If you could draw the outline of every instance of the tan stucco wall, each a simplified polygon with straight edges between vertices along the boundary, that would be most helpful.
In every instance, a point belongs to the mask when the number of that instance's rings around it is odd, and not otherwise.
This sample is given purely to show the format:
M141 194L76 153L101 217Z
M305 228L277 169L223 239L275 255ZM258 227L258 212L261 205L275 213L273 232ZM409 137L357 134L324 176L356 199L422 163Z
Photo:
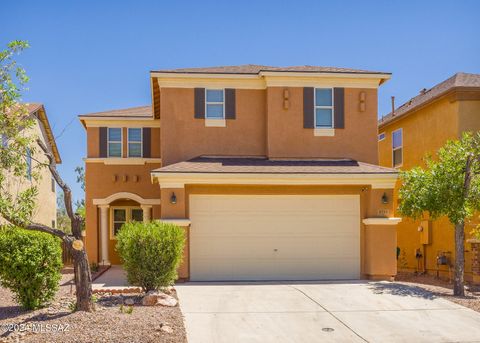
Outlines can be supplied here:
M396 262L396 225L367 225L365 229L365 268L364 272L372 279L383 278L386 276L395 276L397 271Z
M472 132L480 130L480 100L471 100L469 101L466 100L458 102L459 106L459 137L463 131L468 131L473 131Z
M56 213L57 208L56 199L56 188L52 192L52 177L48 167L39 167L39 163L45 164L49 163L38 145L35 152L32 155L32 172L38 172L40 177L36 182L32 177L31 181L24 177L20 178L11 176L7 179L9 192L15 199L20 192L33 185L37 187L38 194L35 200L35 207L33 212L32 221L52 227L53 223L57 224ZM31 130L23 130L26 137L32 135L40 140L48 147L49 145L46 134L42 129L37 119ZM0 224L5 221L0 217Z
M99 262L99 211L96 205L93 205L93 199L103 199L118 192L127 192L136 194L145 199L159 199L160 193L157 185L151 184L150 171L161 166L159 163L148 163L144 165L105 165L102 163L86 163L85 173L87 189L86 190L86 246L89 260L93 262ZM114 249L115 240L110 240L109 252L110 256L110 262L114 264L120 263L118 256ZM154 205L152 211L152 219L160 218L160 205ZM134 176L138 176L138 182L134 181ZM114 175L118 176L114 182ZM123 180L126 175L126 181Z
M345 129L335 129L335 137L314 137L314 129L303 129L303 87L292 87L288 88L290 94L289 98L290 104L288 109L283 109L283 92L286 87L268 87L267 92L268 114L268 157L292 157L303 158L307 157L318 158L350 158L360 161L374 164L378 163L376 135L377 129L377 89L345 88ZM360 92L366 92L366 111L360 112Z
M474 131L480 129L480 101L454 101L455 97L449 96L432 103L380 129L378 133L385 132L386 136L384 141L378 142L380 165L392 167L392 144L391 135L393 131L399 128L403 129L403 162L402 170L407 170L415 166L425 166L423 158L427 154L434 156L437 150L445 144L447 140L459 138L462 131ZM399 270L414 271L418 268L418 262L414 255L418 248L424 256L420 261L421 265L425 264L429 273L436 274L437 270L436 258L439 252L447 252L447 256L451 257L450 263L454 263L454 228L445 217L431 223L430 245L421 245L421 234L418 229L422 222L404 218L397 228L397 240L400 253L397 265ZM471 280L471 258L470 245L465 244L465 262L466 279ZM444 278L452 275L446 266L439 266L439 272ZM474 226L470 225L465 228L466 237L470 239L470 232ZM395 203L398 198L398 192L401 185L398 181L395 190Z
M289 87L289 109L284 109L283 93L286 87L270 87L265 90L256 90L236 89L236 119L227 121L226 127L205 127L204 119L194 119L194 90L186 88L166 88L161 90L161 110L162 124L161 129L162 139L161 143L163 164L167 165L202 155L259 156L268 156L272 158L350 158L369 163L377 164L378 160L376 140L377 124L377 89L345 89L345 129L335 129L335 137L315 137L313 129L303 129L303 87ZM360 92L366 92L366 111L360 111Z
M166 165L186 160L201 155L264 156L266 152L265 132L266 128L266 105L265 90L236 89L236 119L226 121L226 127L205 127L205 119L194 119L194 90L190 88L163 88L161 92L161 147L162 163Z
M387 207L390 212L393 210L391 201L386 205L381 203L381 196L385 192L391 195L391 190L372 190L366 186L256 186L234 185L185 185L185 193L180 189L176 188L170 189L164 188L160 190L163 198L161 218L165 219L178 218L189 218L189 195L194 194L264 194L274 195L297 194L310 194L314 195L327 194L356 194L360 196L360 205L361 219L368 217L370 213L378 213L378 209L383 209ZM387 234L382 235L385 247L380 250L375 252L375 258L381 258L384 262L380 264L374 264L369 260L365 254L366 246L372 251L378 242L373 235L365 236L365 225L359 222L360 237L361 243L361 270L363 277L378 276L384 276L386 279L396 274L391 272L396 269L395 262L395 249L389 249L388 246L395 246L395 226L392 227L394 231L386 230ZM185 249L183 262L179 269L179 278L188 279L189 275L189 246L187 245ZM175 205L167 204L167 200L173 191L177 197L177 202ZM188 229L185 233L189 234Z

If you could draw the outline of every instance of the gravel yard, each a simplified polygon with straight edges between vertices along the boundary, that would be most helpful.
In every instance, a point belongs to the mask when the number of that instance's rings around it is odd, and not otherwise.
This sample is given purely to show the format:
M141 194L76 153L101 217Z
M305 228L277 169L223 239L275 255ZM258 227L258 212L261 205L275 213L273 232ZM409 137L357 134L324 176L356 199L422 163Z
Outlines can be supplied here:
M472 309L480 313L480 287L468 287L466 293L466 297L461 297L453 296L453 284L445 280L436 278L436 277L429 275L417 275L410 273L399 273L396 278L397 282L420 287L432 293L436 296L438 296L461 305Z
M78 312L72 312L71 307L75 300L70 284L73 274L68 272L62 276L61 285L55 300L49 307L34 311L25 311L13 301L11 292L6 289L0 287L0 342L128 342L186 342L186 337L182 314L179 307L145 306L141 305L142 294L108 294L102 295L96 294L97 299L96 312L92 313ZM128 299L132 299L135 303L132 313L129 306L121 306ZM10 330L14 324L18 325L14 331Z

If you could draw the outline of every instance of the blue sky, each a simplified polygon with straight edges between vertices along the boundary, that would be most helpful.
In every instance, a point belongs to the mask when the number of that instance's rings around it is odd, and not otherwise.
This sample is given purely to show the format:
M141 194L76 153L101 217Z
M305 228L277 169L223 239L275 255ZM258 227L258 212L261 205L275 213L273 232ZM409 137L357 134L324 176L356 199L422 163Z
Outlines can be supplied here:
M6 0L2 3L2 17L0 21L0 44L2 49L7 42L16 39L29 40L31 47L19 58L31 79L25 101L44 103L55 133L58 137L58 143L63 161L60 170L73 189L76 198L83 196L75 180L74 167L83 164L86 144L84 129L75 117L79 114L149 104L150 98L148 71L156 69L186 67L242 64L291 65L320 65L359 68L392 72L394 76L379 90L379 114L386 114L390 108L390 96L395 94L398 105L417 94L420 89L430 87L459 71L480 73L480 1L259 1L108 1L38 1Z

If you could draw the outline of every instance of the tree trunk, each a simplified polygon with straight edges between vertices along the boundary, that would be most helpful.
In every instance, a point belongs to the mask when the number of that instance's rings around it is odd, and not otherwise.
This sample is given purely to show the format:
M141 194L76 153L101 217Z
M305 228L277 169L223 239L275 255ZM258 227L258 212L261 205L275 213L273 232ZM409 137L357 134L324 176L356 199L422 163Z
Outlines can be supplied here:
M77 251L78 250L70 249L73 256L74 269L76 294L76 309L78 310L92 312L95 308L94 304L92 300L91 274L87 256L85 250Z
M465 296L464 283L464 264L465 260L464 251L464 240L465 236L464 231L464 222L455 224L455 264L454 287L454 295L459 296Z

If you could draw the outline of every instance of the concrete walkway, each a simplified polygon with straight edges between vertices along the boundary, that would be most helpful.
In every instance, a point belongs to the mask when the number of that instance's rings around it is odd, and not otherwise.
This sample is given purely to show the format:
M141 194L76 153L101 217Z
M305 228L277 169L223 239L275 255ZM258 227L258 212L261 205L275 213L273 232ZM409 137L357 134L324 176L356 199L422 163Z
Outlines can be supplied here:
M92 286L93 291L117 291L133 289L137 289L137 287L133 287L128 284L126 276L126 272L122 268L122 266L118 265L112 265L110 268L95 280L93 281Z
M188 339L189 343L254 342L264 343L301 342L469 342L480 342L480 314L474 311L435 296L421 288L393 283L352 281L337 283L212 283L189 283L176 285L181 309L184 315Z

